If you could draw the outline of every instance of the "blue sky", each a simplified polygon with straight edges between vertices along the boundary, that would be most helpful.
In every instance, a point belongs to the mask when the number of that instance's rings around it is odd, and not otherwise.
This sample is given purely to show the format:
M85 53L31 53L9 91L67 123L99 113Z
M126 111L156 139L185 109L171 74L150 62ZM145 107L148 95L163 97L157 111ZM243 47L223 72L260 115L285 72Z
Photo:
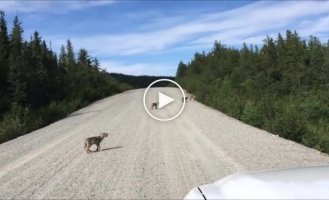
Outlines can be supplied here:
M65 44L66 39L70 39L76 51L80 48L86 48L92 56L99 59L103 68L110 72L118 72L136 75L175 75L179 60L186 62L191 60L196 52L209 51L212 47L215 39L229 46L239 47L243 42L261 45L263 40L267 35L275 37L279 32L283 33L288 29L297 30L302 38L306 38L310 35L315 35L325 42L329 39L329 1L201 1L162 1L158 0L150 1L91 1L86 0L80 1L11 1L0 1L0 9L6 13L9 28L12 27L13 16L18 15L23 24L25 39L29 38L36 29L47 42L51 41L53 49L58 52L61 44Z

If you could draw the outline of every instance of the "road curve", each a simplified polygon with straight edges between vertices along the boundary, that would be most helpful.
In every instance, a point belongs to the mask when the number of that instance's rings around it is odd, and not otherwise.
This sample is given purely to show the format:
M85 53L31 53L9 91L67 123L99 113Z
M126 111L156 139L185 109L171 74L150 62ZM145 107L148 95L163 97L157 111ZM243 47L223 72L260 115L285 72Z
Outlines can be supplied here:
M72 114L68 117L55 123L26 135L0 145L0 199L70 199L74 198L121 199L145 199L154 198L158 199L181 198L190 190L198 185L212 182L232 173L252 170L267 169L279 169L291 167L310 166L329 164L329 157L317 151L278 137L267 132L250 126L197 102L188 102L182 114L175 120L168 122L159 122L148 116L144 109L142 101L144 89L128 91L96 102ZM102 142L103 151L87 155L83 148L83 143L85 138L104 131L109 133L109 137Z

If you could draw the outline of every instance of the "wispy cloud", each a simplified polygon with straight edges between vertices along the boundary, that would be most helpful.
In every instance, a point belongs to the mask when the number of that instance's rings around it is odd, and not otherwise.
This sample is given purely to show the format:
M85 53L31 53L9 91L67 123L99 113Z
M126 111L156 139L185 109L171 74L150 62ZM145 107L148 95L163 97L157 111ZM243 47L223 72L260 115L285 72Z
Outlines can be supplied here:
M6 0L2 0L0 3L0 10L3 10L8 13L28 13L32 14L37 13L63 13L74 10L78 10L93 7L101 6L111 4L115 1L103 0L105 1L99 0L92 0L80 1L76 0L64 1L50 1L44 0L34 1L16 0L18 1Z
M188 21L184 23L180 22L168 28L156 30L123 34L108 34L94 35L89 37L71 36L73 42L89 49L97 55L123 55L125 56L139 54L166 51L181 45L183 46L208 45L214 42L214 40L219 40L230 45L240 44L243 42L253 42L260 43L269 34L277 33L285 29L296 29L300 28L299 23L305 19L311 17L325 15L320 21L316 22L317 18L310 19L311 27L301 33L304 34L315 34L326 29L328 24L329 10L329 1L303 1L299 2L293 1L288 2L259 2L249 5L219 13L211 13L193 17L198 19ZM55 41L64 42L63 38L68 36L57 36L51 38ZM172 16L171 20L175 19Z
M304 36L313 35L319 36L326 33L327 37L323 39L328 39L328 34L329 30L328 31L329 23L329 15L326 16L322 17L321 17L316 20L310 21L309 19L308 22L300 25L298 29L300 30L301 34L306 35Z
M311 34L317 34L320 29L324 31L325 25L322 21L327 22L327 18L329 17L329 1L317 1L311 2L303 1L299 2L291 1L289 2L261 2L256 4L250 5L220 14L214 14L209 18L213 20L221 18L226 20L220 20L216 25L221 27L214 33L203 37L193 42L196 43L206 43L212 42L215 40L219 40L230 45L238 45L244 43L252 42L258 44L260 44L267 35L272 35L287 29L297 29L303 36L307 36ZM312 26L307 27L299 25L304 19L308 19L308 25L312 24ZM328 15L322 19L324 20L319 20L320 15Z

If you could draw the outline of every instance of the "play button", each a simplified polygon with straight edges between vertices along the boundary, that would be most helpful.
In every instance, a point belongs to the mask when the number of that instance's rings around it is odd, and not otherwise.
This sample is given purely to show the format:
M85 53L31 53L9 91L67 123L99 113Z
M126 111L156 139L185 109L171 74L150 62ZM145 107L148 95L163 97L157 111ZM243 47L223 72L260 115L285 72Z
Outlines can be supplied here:
M174 99L160 92L158 94L159 103L158 108L160 109L172 102L174 101Z
M144 107L147 113L153 118L160 121L169 121L174 119L178 117L182 113L185 106L185 94L183 90L179 84L169 79L159 79L150 84L145 90L143 99ZM167 85L169 87L163 87Z

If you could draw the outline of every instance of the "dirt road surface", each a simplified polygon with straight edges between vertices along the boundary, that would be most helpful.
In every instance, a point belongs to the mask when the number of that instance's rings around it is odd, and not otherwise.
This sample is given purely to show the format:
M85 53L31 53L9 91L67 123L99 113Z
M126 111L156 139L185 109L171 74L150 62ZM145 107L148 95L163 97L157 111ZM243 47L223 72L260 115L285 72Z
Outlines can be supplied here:
M279 169L293 167L322 165L329 164L329 157L317 151L281 138L262 130L250 126L197 102L188 102L182 114L175 120L168 122L160 122L153 119L145 112L142 101L144 89L128 91L99 101L72 114L68 117L39 130L0 145L0 199L12 198L17 199L69 199L73 198L122 199L155 199L182 198L192 188L202 184L210 183L232 173L263 169ZM109 137L104 140L101 145L103 150L96 153L86 154L83 148L84 138L96 135L100 132L109 132Z

